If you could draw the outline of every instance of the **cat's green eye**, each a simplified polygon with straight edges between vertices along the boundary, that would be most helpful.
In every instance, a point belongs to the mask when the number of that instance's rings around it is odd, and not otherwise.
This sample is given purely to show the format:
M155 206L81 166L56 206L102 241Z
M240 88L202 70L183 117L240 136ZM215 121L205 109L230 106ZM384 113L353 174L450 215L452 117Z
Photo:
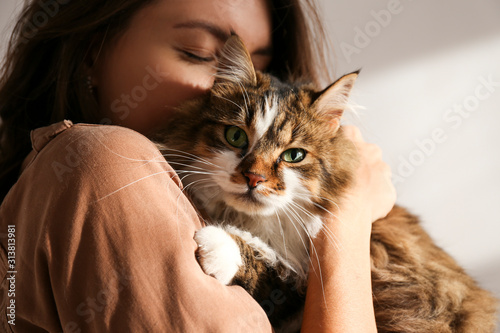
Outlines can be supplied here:
M237 148L243 148L247 146L248 144L248 138L246 134L241 128L234 126L229 126L228 128L227 126L225 133L225 137L228 143L233 146Z
M281 157L283 161L290 163L297 163L301 161L305 158L306 154L306 150L299 148L291 148L293 149L289 149L282 153Z

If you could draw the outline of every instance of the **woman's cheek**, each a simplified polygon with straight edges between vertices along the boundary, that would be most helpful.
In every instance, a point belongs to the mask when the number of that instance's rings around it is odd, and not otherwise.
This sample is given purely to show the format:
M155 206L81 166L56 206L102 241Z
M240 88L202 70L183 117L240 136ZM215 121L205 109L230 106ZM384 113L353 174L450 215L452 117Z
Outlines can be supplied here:
M206 93L210 89L213 84L213 75L207 75L207 71L197 68L183 67L181 63L176 69L169 72L163 72L170 74L161 76L162 80L154 90L149 91L146 99L142 102L140 106L133 110L133 114L127 122L128 127L134 127L141 132L146 133L150 130L163 124L167 124L177 107L187 100L198 97ZM138 124L140 128L137 128Z
M170 75L166 77L164 93L171 94L170 98L172 106L177 106L183 101L197 97L207 92L212 86L214 81L213 76L214 70L209 66L204 65L202 66L187 64L179 64L178 68L171 69Z

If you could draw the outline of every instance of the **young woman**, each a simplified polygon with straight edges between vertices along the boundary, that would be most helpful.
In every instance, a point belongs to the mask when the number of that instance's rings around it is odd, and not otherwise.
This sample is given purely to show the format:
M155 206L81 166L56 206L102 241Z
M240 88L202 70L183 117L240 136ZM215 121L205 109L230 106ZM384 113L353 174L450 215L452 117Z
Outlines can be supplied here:
M272 331L261 307L240 287L227 287L203 273L196 261L193 234L201 225L196 212L181 192L179 179L152 144L143 135L168 122L177 105L211 88L215 55L232 31L240 35L248 48L256 69L270 72L283 79L307 79L320 84L326 64L320 57L324 39L314 6L309 3L292 0L259 1L210 0L95 0L79 1L53 0L44 2L32 1L26 6L13 33L1 80L0 93L0 212L2 299L2 328L8 331L33 332L44 331L85 332L124 331L195 332L210 331L245 332ZM324 221L343 245L339 252L322 234L314 240L323 276L310 274L303 327L303 332L376 332L371 297L369 243L372 222L388 213L395 200L390 174L378 148L364 142L355 127L346 130L362 154L356 185L351 188L338 217Z

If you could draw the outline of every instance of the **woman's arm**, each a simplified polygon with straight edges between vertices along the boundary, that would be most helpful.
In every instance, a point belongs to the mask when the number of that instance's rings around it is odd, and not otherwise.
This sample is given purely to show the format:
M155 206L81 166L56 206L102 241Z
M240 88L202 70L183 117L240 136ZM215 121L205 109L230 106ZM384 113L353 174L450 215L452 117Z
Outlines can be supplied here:
M344 127L344 131L356 146L360 156L360 163L355 176L355 183L349 190L336 217L325 220L325 228L311 244L312 266L309 276L302 332L340 332L345 333L376 332L371 285L370 254L370 245L371 223L387 214L395 203L396 194L390 179L390 169L382 160L380 150L377 146L364 142L358 129L354 127Z
M197 245L193 239L194 231L202 226L197 214L179 187L181 182L153 144L140 134L120 127L75 125L61 133L44 146L26 169L0 209L1 232L5 232L7 223L16 224L16 312L16 329L23 332L39 331L66 332L271 332L271 326L262 308L240 287L227 287L203 273L195 257Z

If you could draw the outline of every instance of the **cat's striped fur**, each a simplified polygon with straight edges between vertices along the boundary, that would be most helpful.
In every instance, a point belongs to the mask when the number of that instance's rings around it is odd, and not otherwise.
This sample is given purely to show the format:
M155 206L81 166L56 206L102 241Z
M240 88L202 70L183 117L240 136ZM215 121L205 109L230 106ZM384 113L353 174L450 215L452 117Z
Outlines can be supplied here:
M309 266L309 241L322 227L321 217L335 212L343 190L352 182L352 171L356 163L355 148L343 135L340 120L357 73L346 75L320 93L309 86L284 83L268 75L254 71L250 58L240 39L233 35L225 45L213 89L207 96L187 103L181 107L169 127L157 133L152 139L158 142L167 160L177 171L194 203L213 225L199 230L194 238L199 243L198 258L204 270L224 283L241 285L263 306L277 331L295 331L299 329ZM373 225L371 249L374 304L379 332L490 332L494 330L496 302L489 293L483 290L444 252L435 245L419 225L417 218L396 206L387 217Z

